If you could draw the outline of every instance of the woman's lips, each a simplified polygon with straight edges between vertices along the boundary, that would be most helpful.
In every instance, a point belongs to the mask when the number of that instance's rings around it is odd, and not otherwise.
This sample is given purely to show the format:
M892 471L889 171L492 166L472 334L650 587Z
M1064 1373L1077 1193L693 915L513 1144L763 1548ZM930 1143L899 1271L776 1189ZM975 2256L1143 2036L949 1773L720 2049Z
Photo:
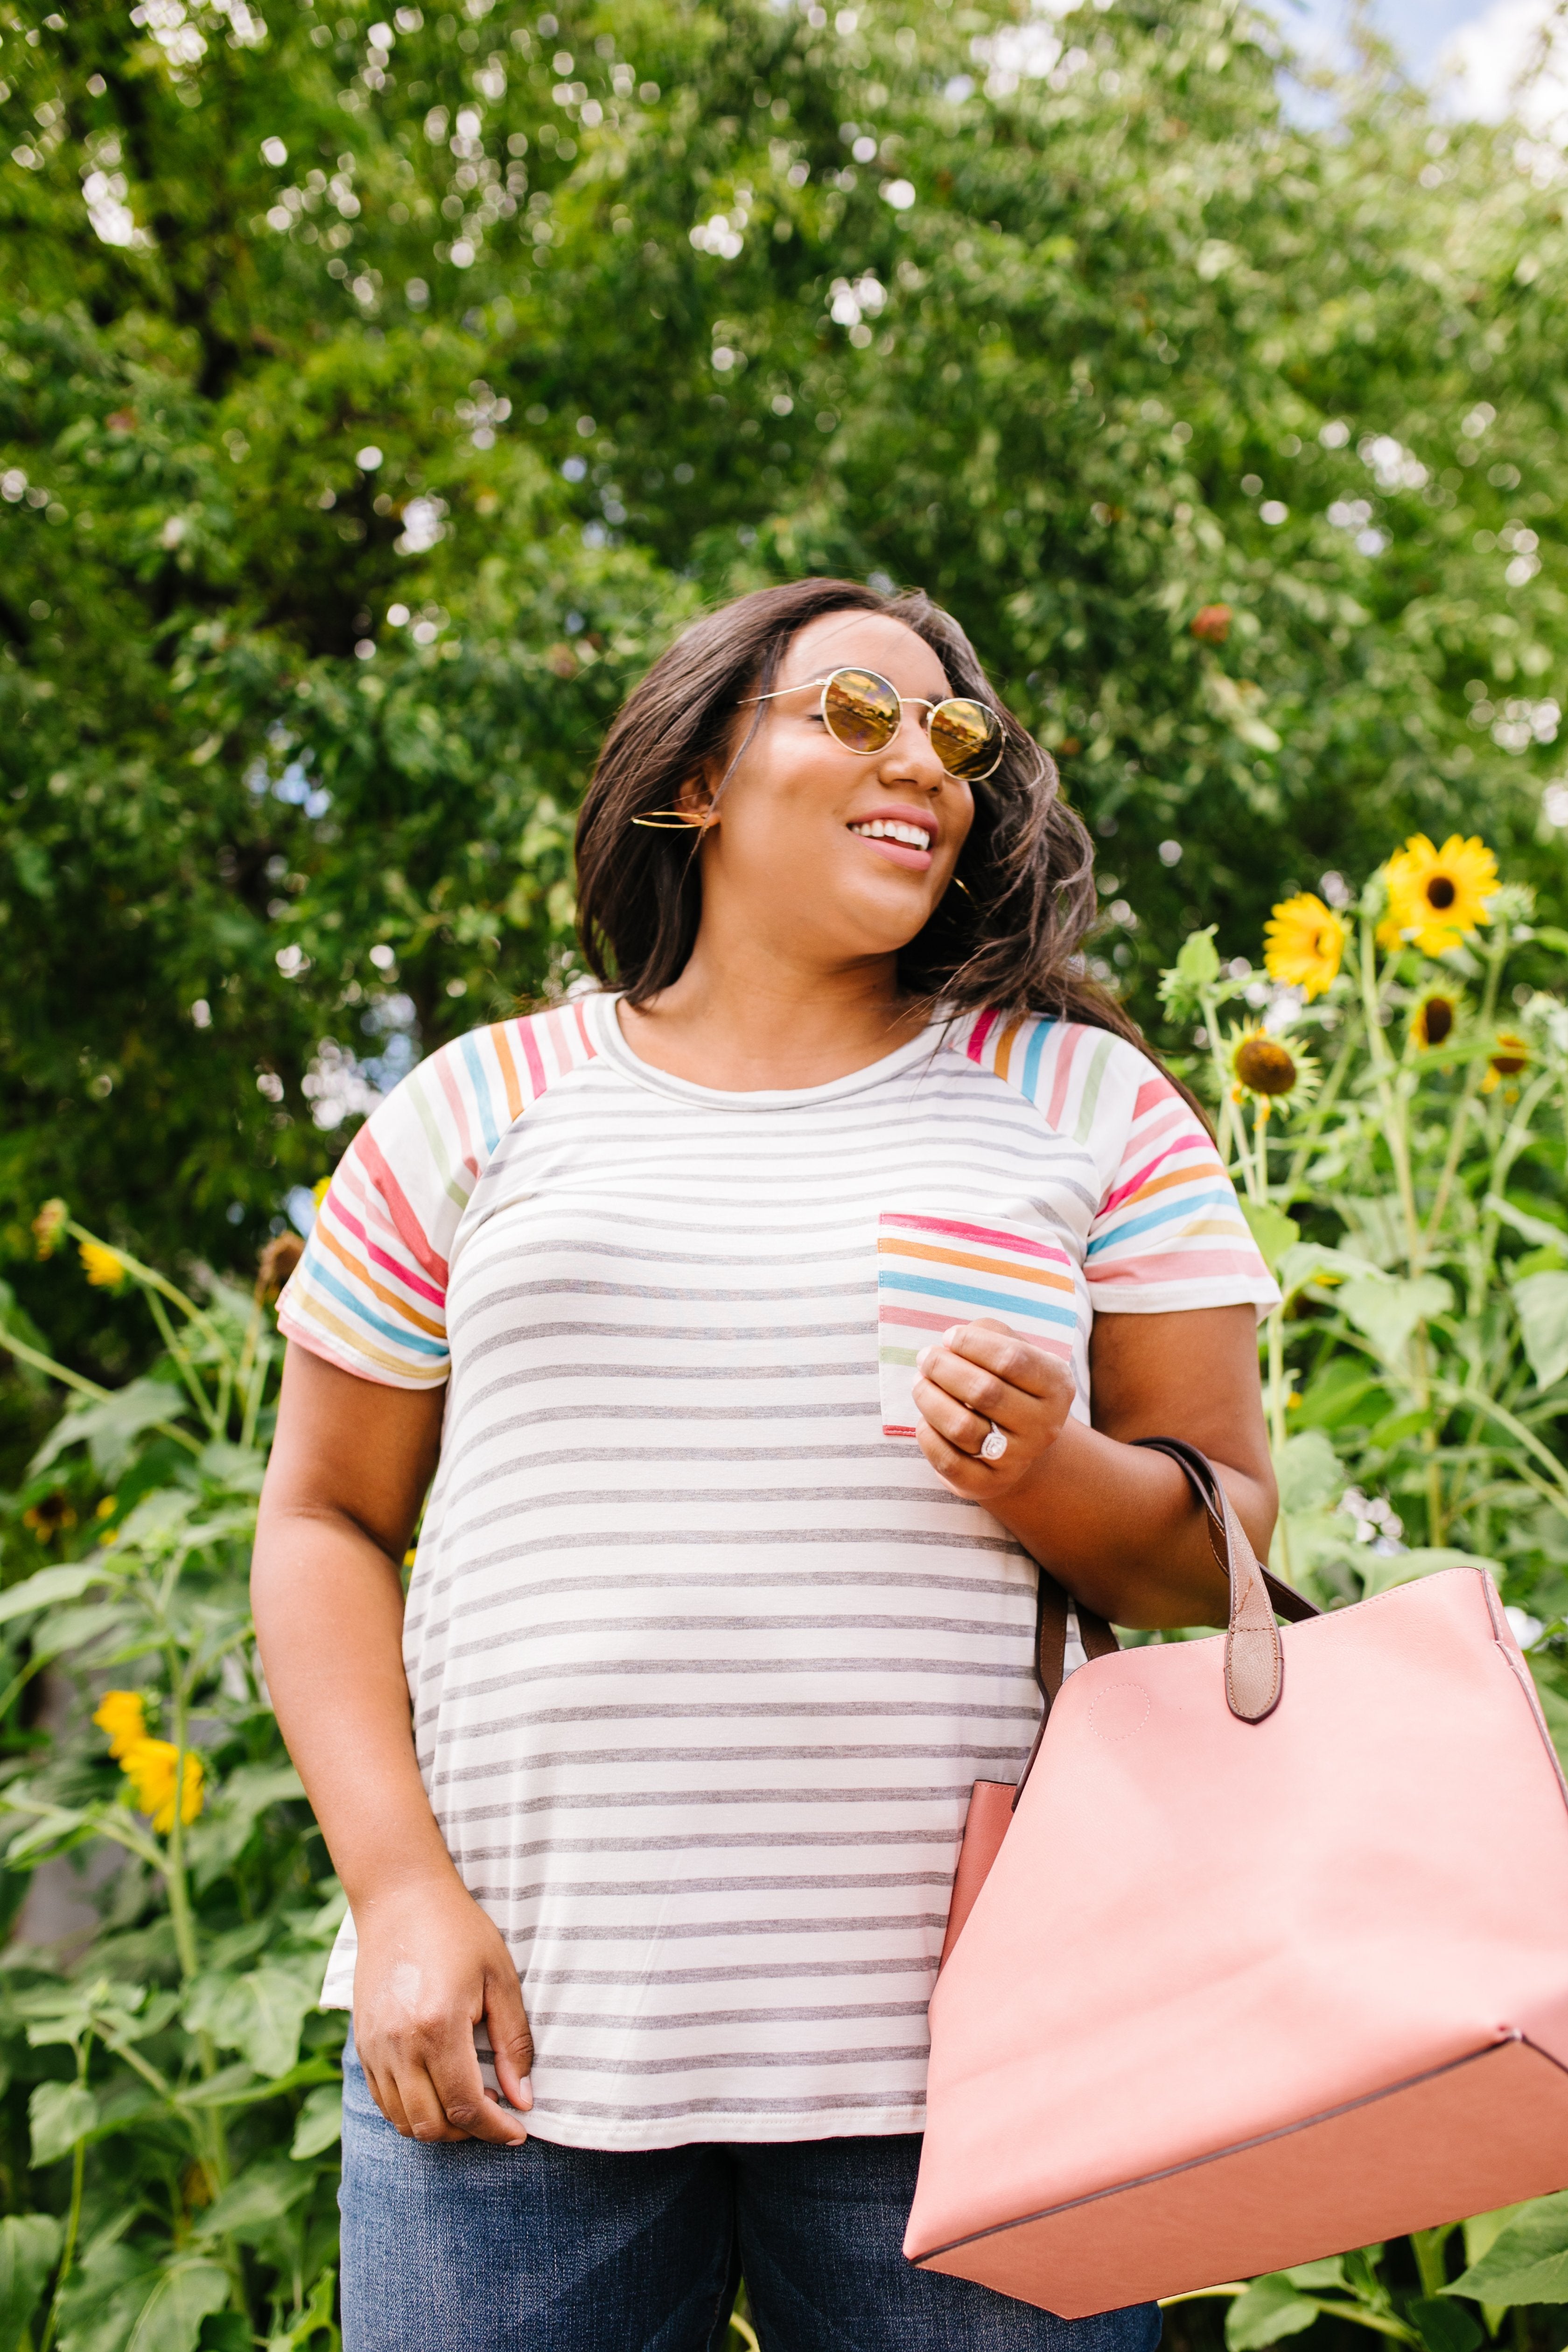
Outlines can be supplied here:
M910 870L922 873L930 867L937 835L936 820L921 809L894 804L872 811L852 821L847 828L857 839ZM906 834L917 834L923 837L924 846L889 837L894 829ZM876 834L863 828L878 827Z
M872 838L860 834L851 836L874 853L911 871L923 872L931 866L933 855L930 849L921 850L901 843L885 838Z

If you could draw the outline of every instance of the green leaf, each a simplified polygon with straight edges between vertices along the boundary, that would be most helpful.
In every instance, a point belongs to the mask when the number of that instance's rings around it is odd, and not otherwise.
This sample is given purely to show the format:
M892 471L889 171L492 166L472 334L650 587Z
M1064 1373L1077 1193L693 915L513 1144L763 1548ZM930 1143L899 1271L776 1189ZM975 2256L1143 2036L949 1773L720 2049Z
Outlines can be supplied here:
M1300 1289L1312 1286L1337 1284L1352 1277L1375 1276L1376 1271L1370 1261L1354 1254L1314 1243L1299 1243L1283 1253L1273 1270L1287 1301Z
M1159 994L1175 1018L1189 1018L1200 1009L1201 991L1212 986L1219 978L1221 966L1215 942L1215 925L1188 934L1173 965L1162 974Z
M222 2048L237 2049L259 2074L270 2078L285 2074L296 2061L304 2018L319 2005L316 1986L279 1967L265 1965L239 1978L208 1977L197 1979L185 2004L186 2021L194 2030L207 2030Z
M1227 2352L1256 2352L1287 2336L1305 2330L1320 2316L1316 2305L1298 2293L1288 2275L1275 2273L1257 2280L1230 2305L1224 2327Z
M1342 1493L1346 1480L1331 1441L1321 1430L1307 1430L1288 1438L1274 1463L1279 1486L1280 1507L1288 1513L1297 1513L1326 1504Z
M1397 1367L1417 1323L1452 1311L1453 1298L1449 1285L1440 1276L1427 1275L1414 1278L1371 1275L1347 1281L1339 1292L1339 1301L1350 1320L1367 1337L1384 1361Z
M131 1463L136 1439L158 1422L178 1421L184 1408L180 1395L167 1382L139 1377L104 1399L79 1399L69 1405L28 1465L30 1475L39 1473L72 1444L86 1442L93 1468L106 1483L112 1485Z
M1479 1555L1447 1547L1417 1547L1389 1554L1379 1554L1367 1548L1358 1548L1355 1563L1362 1572L1363 1598L1447 1570L1463 1567L1482 1569L1500 1584L1503 1571L1497 1562Z
M203 2238L229 2237L250 2243L270 2232L311 2189L312 2176L300 2171L288 2162L253 2164L200 2215L196 2233Z
M1220 976L1220 960L1214 941L1216 926L1212 925L1189 933L1178 953L1174 970L1183 980L1194 985L1209 985Z
M63 2231L61 2221L50 2214L34 2213L6 2216L0 2223L0 2352L16 2352L19 2337L29 2324L59 2252Z
M108 1581L110 1572L107 1566L89 1562L67 1564L45 1569L0 1593L0 1624L36 1610L75 1600L94 1585Z
M1511 1286L1527 1358L1539 1387L1545 1391L1568 1373L1568 1273L1548 1271L1531 1274Z
M340 2138L342 2115L342 2092L340 2084L327 2084L309 2093L300 2111L290 2149L291 2158L301 2161L319 2154Z
M1348 2290L1343 2256L1334 2256L1294 2266L1281 2274L1299 2289L1317 2293L1334 2288Z
M1523 1238L1537 1246L1562 1246L1568 1244L1568 1230L1561 1223L1550 1222L1492 1192L1488 1192L1483 1204L1488 1211L1508 1224Z
M255 2071L245 2060L238 2060L221 2069L214 2075L192 2085L181 2094L182 2106L202 2108L247 2103L255 2095L258 2087ZM184 2018L188 2026L193 2024L192 2014L188 2007Z
M1523 2304L1568 2302L1568 2190L1526 2203L1500 2231L1489 2247L1446 2291L1500 2308Z
M297 2347L310 2347L319 2352L318 2337L324 2333L335 2347L339 2339L333 2318L336 2284L336 2268L328 2268L315 2279L304 2310L293 2327L271 2339L266 2352L297 2352Z
M215 2262L197 2257L179 2260L162 2271L134 2323L126 2343L126 2352L195 2352L205 2318L226 2305L231 2290L227 2271Z
M304 1798L304 1789L293 1766L284 1765L243 1765L226 1778L218 1799L193 1827L187 1837L187 1853L204 1885L219 1870L234 1864L247 1843L258 1818L274 1803Z
M126 2337L157 2276L159 2265L144 2247L118 2243L113 2233L129 2226L131 2216L128 2210L109 2224L86 2249L63 2295L61 2308L60 2352L123 2352Z
M204 2320L198 2339L198 2352L252 2352L255 2341L247 2315L231 2311L225 2311L215 2315L210 2315Z
M1297 1223L1276 1206L1266 1202L1258 1204L1242 1196L1239 1204L1253 1238L1267 1265L1273 1271L1284 1255L1300 1243L1300 1229Z
M31 2162L35 2168L50 2164L66 2154L94 2127L98 2118L97 2104L90 2091L74 2082L46 2081L37 2084L30 2095L28 2110L31 2137Z
M1454 2302L1442 2297L1415 2299L1408 2307L1407 2315L1420 2335L1427 2352L1475 2352L1484 2340L1484 2332L1472 2315Z

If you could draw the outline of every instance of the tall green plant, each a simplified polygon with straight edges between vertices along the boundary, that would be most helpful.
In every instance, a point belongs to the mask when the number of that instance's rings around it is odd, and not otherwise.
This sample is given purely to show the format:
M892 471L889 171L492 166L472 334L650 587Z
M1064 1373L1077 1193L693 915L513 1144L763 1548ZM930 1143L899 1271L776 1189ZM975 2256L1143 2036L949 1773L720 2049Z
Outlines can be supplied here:
M73 1956L13 1943L0 1974L0 2043L11 2084L3 2118L18 2209L2 2225L14 2249L0 2340L46 2352L238 2352L241 2347L336 2347L334 2165L342 2021L315 2008L325 1953L343 1906L259 1681L247 1595L248 1558L272 1413L278 1346L264 1279L249 1299L214 1281L203 1302L79 1226L54 1202L37 1223L46 1250L74 1237L90 1280L139 1291L164 1343L153 1373L107 1393L11 1330L3 1342L19 1360L74 1391L12 1507L12 1530L59 1556L0 1591L9 1736L0 1774L0 1832L13 1885L70 1855L90 1863L101 1924ZM17 1716L18 1694L46 1669L56 1685L56 1728Z
M1305 892L1276 907L1260 973L1243 956L1224 962L1211 930L1192 934L1161 983L1167 1014L1215 1108L1216 1131L1249 1223L1284 1294L1263 1333L1265 1391L1282 1502L1273 1564L1330 1608L1470 1559L1491 1570L1521 1638L1560 1756L1568 1757L1568 1008L1560 995L1510 982L1510 970L1568 951L1568 933L1536 921L1530 891L1499 884L1489 851L1455 835L1439 849L1417 835L1336 908ZM1515 2307L1568 2297L1568 2194L1251 2282L1234 2282L1178 2301L1226 2300L1226 2352L1251 2352L1329 2318L1435 2352L1474 2352ZM1516 2342L1534 2341L1517 2310Z

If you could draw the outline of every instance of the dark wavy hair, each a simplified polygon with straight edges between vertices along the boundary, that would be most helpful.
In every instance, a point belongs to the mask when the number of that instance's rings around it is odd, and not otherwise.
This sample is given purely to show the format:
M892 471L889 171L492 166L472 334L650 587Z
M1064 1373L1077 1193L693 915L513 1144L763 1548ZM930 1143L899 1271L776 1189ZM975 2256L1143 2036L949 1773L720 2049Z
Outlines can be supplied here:
M677 979L693 948L700 913L700 836L634 827L633 817L676 806L680 790L705 763L722 771L716 800L764 714L761 704L739 749L731 749L742 698L769 691L789 644L805 624L833 611L862 611L899 620L935 652L953 691L982 700L999 715L1005 748L994 773L974 786L974 816L952 887L899 957L899 978L907 995L952 1014L988 1006L1005 1013L1049 1013L1109 1031L1148 1050L1132 1020L1084 968L1083 943L1097 917L1092 845L1082 821L1061 801L1056 765L1000 701L963 628L922 593L885 593L853 582L816 578L756 591L690 625L634 688L610 729L584 801L576 833L579 919L584 952L592 971L640 1005Z

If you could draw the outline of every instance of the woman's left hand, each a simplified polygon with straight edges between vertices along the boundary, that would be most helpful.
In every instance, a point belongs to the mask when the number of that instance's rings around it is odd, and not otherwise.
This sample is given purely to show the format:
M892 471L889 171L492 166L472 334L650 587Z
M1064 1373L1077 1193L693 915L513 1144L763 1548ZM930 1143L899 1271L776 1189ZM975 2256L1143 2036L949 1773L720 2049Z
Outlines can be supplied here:
M1075 1386L1070 1366L1024 1339L994 1318L984 1318L951 1329L918 1358L913 1400L921 1419L916 1437L926 1458L954 1492L989 1506L998 1503L1034 1475L1060 1434L1074 1400ZM1001 1449L994 1443L994 1431L1006 1441ZM981 1451L991 1439L994 1460Z

